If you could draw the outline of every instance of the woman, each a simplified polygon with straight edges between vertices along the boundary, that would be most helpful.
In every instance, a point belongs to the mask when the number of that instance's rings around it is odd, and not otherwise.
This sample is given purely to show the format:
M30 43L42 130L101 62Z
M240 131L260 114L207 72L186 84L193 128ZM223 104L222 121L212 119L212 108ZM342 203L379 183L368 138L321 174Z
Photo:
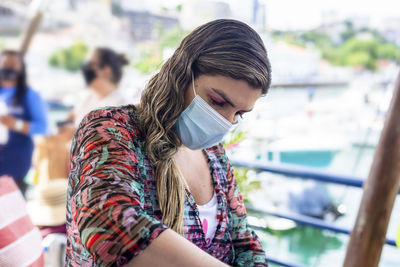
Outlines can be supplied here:
M265 48L258 34L245 24L234 20L216 20L199 27L187 36L172 56L149 82L141 97L140 105L97 110L86 116L76 134L72 149L72 157L67 210L67 264L74 266L174 266L267 266L266 257L258 238L247 224L246 211L229 162L222 146L218 144L233 124L237 123L239 117L252 109L256 100L267 92L270 84L270 67Z
M100 47L95 50L90 59L82 68L83 75L87 86L90 88L89 94L75 107L72 114L72 118L76 127L77 127L84 116L92 110L99 107L112 106L127 104L127 101L119 89L118 86L123 74L123 67L129 63L123 54L117 54L114 50L104 47Z
M126 97L124 97L119 88L119 83L123 74L123 68L128 62L123 54L119 54L110 48L100 47L93 52L89 60L82 68L83 77L89 89L84 97L76 105L65 121L59 123L58 133L57 134L38 141L38 153L36 153L36 158L40 176L40 180L50 180L58 178L66 178L68 175L68 167L70 143L77 128L83 117L92 110L100 107L113 106L128 104Z
M72 134L78 126L83 117L92 110L101 107L128 104L128 102L119 89L119 83L123 75L123 67L130 63L123 54L119 54L110 48L100 47L95 49L87 63L82 66L82 73L86 84L89 89L83 99L79 100L72 111L68 116L65 122L62 122L61 125L68 125L68 122L73 122L74 125Z
M34 147L32 135L37 134L47 134L47 118L46 120L47 109L46 105L41 98L39 94L31 89L27 84L25 66L22 55L15 51L11 50L6 50L1 53L0 58L0 101L5 102L7 107L7 114L0 116L0 123L8 128L8 139L6 143L0 146L0 175L8 175L14 178L18 186L24 195L27 186L24 179L31 166L32 156Z

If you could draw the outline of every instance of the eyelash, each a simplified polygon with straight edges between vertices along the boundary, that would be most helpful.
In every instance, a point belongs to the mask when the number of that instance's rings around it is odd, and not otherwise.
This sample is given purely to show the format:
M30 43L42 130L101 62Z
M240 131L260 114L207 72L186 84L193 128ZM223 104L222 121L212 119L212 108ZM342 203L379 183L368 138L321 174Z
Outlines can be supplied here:
M236 115L240 116L241 119L243 119L243 117L244 113L242 112L237 112Z
M225 105L225 102L218 102L216 101L212 98L210 98L210 99L212 103L213 104L218 106L221 107ZM240 112L240 111L236 113L236 115L240 116L241 119L243 119L243 116L244 112Z
M215 105L222 107L225 103L226 102L218 102L216 101L212 98L210 98L211 102Z

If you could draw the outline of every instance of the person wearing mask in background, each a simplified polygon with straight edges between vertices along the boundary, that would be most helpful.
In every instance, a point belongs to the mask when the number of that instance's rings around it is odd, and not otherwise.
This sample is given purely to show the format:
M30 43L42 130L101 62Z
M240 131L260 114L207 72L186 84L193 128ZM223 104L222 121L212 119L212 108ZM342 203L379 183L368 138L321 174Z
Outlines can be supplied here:
M70 143L77 127L84 116L94 109L101 107L122 105L128 103L128 99L123 94L119 88L119 83L123 75L123 67L129 63L123 54L119 54L110 48L101 47L95 49L88 62L82 66L82 71L86 84L89 89L86 94L82 99L78 99L76 105L65 121L59 123L58 133L52 136L44 138L38 142L38 147L35 159L38 167L39 182L60 178L67 178L68 174L68 164Z
M252 110L257 99L266 94L270 85L271 68L262 39L252 28L241 21L223 19L210 22L199 27L186 36L174 53L150 80L143 92L139 104L99 109L91 112L82 120L72 142L67 207L67 239L66 266L208 266L267 266L267 259L258 237L248 224L245 206L234 176L232 166L220 142L241 117Z
M124 54L119 54L110 48L100 47L95 49L88 62L82 66L82 71L85 82L89 90L83 99L79 100L65 121L73 121L73 131L77 128L83 117L92 110L100 107L113 106L117 106L130 103L128 101L119 88L119 82L121 81L123 74L123 67L129 63Z
M0 124L8 128L8 139L4 144L0 144L0 175L8 175L14 178L22 193L25 194L27 187L24 179L31 166L34 147L32 135L37 134L47 134L47 106L38 93L34 91L28 86L27 81L26 69L22 55L16 51L10 50L5 50L0 55L0 101L5 103L7 109L6 114L0 115Z

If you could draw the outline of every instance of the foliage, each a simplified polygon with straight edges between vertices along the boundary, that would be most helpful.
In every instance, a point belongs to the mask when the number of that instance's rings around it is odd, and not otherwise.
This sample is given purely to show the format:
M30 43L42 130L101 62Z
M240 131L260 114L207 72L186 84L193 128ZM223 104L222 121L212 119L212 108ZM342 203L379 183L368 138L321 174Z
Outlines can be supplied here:
M261 184L259 180L254 180L255 172L246 168L235 168L234 173L238 186L243 196L244 202L249 202L249 194L253 191L261 188ZM232 133L224 140L223 145L227 151L232 150L239 145L240 142L243 141L247 134L247 132L243 131L237 131Z
M385 59L394 60L399 56L398 50L395 45L388 43L383 44L375 37L366 40L355 37L352 37L344 42L342 45L329 51L325 51L324 56L332 63L336 65L351 66L360 66L371 70L375 70L377 66L377 61L381 59Z
M308 31L301 34L300 37L301 42L310 43L321 50L326 50L331 48L332 46L332 41L330 37L325 33L312 30L313 31Z
M322 56L334 65L360 67L365 69L374 70L377 68L377 64L379 60L386 60L399 61L399 48L395 44L388 41L376 31L369 28L355 29L351 21L345 21L343 24L344 28L339 35L339 40L333 40L328 31L321 29L302 32L287 32L277 31L273 33L273 37L278 40L293 44L297 44L302 47L311 45L321 52Z
M49 57L48 63L52 66L57 68L61 68L70 71L76 71L80 69L86 57L88 50L88 48L85 43L79 41L67 48L56 51Z
M164 48L177 48L181 41L187 33L180 27L175 27L165 30L163 28L161 24L156 24L153 30L159 41L156 47L150 48L145 48L140 51L139 55L134 62L133 66L141 73L151 73L159 69L162 63Z
M232 133L228 134L225 138L223 142L223 147L224 145L225 149L229 151L232 150L238 146L245 138L247 134L247 132L245 131L233 131Z
M273 39L277 41L282 41L291 44L301 47L305 47L306 45L305 43L298 39L297 35L294 34L290 32L286 33L281 31L277 31L272 34Z
M179 14L182 10L182 4L178 4L175 8L175 9Z
M155 53L150 49L144 49L140 51L140 55L138 60L135 61L133 65L139 72L144 73L151 73L159 69L162 63L161 58Z
M179 26L177 26L170 29L161 32L160 41L160 46L161 50L168 47L171 48L177 48L180 43L183 39L187 33Z
M116 16L119 17L123 15L123 11L124 11L122 7L120 2L118 1L112 1L111 4L111 13Z
M261 188L261 184L260 181L252 179L252 171L254 175L254 171L250 170L247 168L235 168L234 171L235 178L239 188L243 196L243 198L245 202L249 202L249 194L253 191Z

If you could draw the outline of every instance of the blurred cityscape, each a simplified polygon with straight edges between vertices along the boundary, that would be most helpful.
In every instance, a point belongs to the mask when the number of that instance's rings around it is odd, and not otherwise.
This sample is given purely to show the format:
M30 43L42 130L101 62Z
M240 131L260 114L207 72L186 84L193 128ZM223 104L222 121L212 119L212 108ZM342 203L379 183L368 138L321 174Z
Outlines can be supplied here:
M237 18L250 24L260 33L268 49L273 67L273 86L304 84L345 84L360 75L376 83L387 83L393 81L398 59L398 48L400 44L400 17L387 17L377 22L370 16L344 17L337 11L324 11L314 16L321 16L321 24L311 29L283 30L270 28L268 14L275 12L269 9L269 1L254 0L242 1L171 1L99 0L31 1L1 0L0 5L0 48L18 48L27 25L38 8L45 10L39 31L35 35L26 58L29 69L30 83L48 99L60 101L66 104L74 103L74 96L84 85L79 72L79 67L90 50L98 46L109 46L128 55L132 63L132 67L126 69L127 74L121 86L132 97L138 96L148 78L173 51L186 33L195 27L207 21L218 18ZM62 84L56 81L63 78ZM64 99L57 99L61 94Z

